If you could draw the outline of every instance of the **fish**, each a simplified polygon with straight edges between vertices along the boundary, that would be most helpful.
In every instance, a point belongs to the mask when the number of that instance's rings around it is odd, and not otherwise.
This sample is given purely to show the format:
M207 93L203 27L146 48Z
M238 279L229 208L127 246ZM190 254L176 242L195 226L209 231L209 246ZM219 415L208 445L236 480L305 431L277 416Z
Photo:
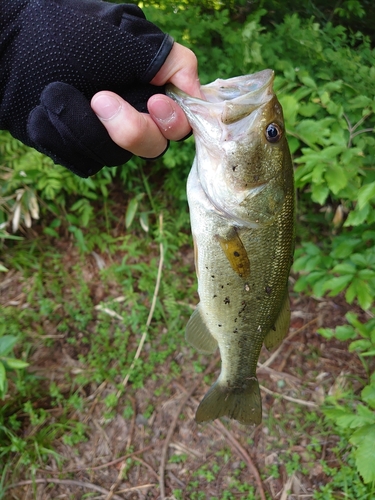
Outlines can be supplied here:
M198 406L195 419L198 424L225 416L247 425L259 425L262 420L262 403L256 370L262 344L269 350L278 347L289 331L290 311L288 280L294 252L295 214L295 196L292 160L287 141L282 108L273 90L274 71L267 69L253 74L218 80L200 87L203 98L192 97L172 85L168 86L166 93L177 102L186 114L195 138L196 155L187 181L187 193L194 246L195 267L198 283L199 302L186 326L186 340L201 353L210 354L219 348L221 359L221 372Z

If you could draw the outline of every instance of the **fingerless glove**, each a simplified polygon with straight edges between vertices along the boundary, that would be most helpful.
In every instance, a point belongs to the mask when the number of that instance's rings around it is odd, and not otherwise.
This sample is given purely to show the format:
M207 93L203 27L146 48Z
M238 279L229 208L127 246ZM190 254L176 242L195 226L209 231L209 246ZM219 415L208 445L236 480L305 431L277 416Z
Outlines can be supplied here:
M123 164L133 156L115 144L91 108L90 101L93 95L100 90L110 90L120 95L139 111L146 112L148 98L155 93L164 93L164 87L156 87L149 84L165 61L173 45L173 39L146 20L143 13L137 6L130 4L117 5L97 0L0 0L0 128L9 130L14 137L52 158L54 162L65 166L81 177L93 175L105 165L112 166Z

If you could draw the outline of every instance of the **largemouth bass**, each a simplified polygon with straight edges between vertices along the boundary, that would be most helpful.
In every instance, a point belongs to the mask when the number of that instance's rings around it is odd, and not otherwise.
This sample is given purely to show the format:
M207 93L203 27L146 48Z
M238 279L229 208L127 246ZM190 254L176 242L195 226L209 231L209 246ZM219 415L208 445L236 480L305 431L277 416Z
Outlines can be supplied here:
M289 297L287 287L294 247L294 191L292 162L285 134L282 108L273 91L273 71L265 70L258 73L214 82L200 88L206 100L194 98L172 86L166 91L183 109L193 130L196 144L196 156L188 179L187 190L195 254L195 261L200 302L186 326L186 339L200 352L211 353L219 346L222 363L220 376L204 397L196 412L196 422L209 421L225 415L244 424L260 424L262 417L262 405L256 369L262 343L270 350L280 344L288 331L290 319Z

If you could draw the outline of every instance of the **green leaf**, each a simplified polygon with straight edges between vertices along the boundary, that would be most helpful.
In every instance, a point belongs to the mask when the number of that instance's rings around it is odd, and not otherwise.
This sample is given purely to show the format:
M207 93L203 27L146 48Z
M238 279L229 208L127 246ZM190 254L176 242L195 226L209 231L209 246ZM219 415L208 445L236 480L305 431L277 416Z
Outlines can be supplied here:
M6 372L5 367L1 361L0 362L0 396L4 393L6 385Z
M319 334L328 339L330 339L334 338L335 334L333 329L329 328L319 328L317 331Z
M368 357L368 356L372 357L375 356L375 349L373 350L372 350L365 352L361 353L361 356Z
M127 230L131 225L135 217L136 213L138 209L139 201L143 198L144 194L145 193L140 193L130 200L126 211L125 220L125 226Z
M342 325L344 326L340 326L336 327L335 332L335 336L338 340L345 341L347 340L356 338L357 335L355 331L352 326L348 325Z
M375 271L374 271L370 269L363 269L359 271L358 272L357 274L360 279L367 281L375 278Z
M311 89L316 89L317 87L316 83L310 76L306 75L300 75L299 78L302 83L308 87L313 88Z
M326 185L322 184L313 184L312 187L312 195L311 197L313 201L320 204L320 205L324 205L325 202L329 194L329 189Z
M341 407L334 407L332 408L324 408L323 411L325 415L329 418L333 420L337 423L337 420L342 417L348 415L348 414L347 410Z
M353 249L362 241L358 238L347 238L346 240L342 242L331 252L331 256L334 258L342 259L347 257L353 253Z
M146 212L142 212L139 218L142 229L146 232L150 231L149 230L149 220L148 213Z
M50 227L47 227L43 228L43 233L49 236L51 236L55 238L59 238L59 233L57 231Z
M328 186L332 192L336 195L343 189L345 188L348 182L348 178L346 177L345 173L341 167L337 163L333 163L326 169L325 178L327 182Z
M356 269L351 262L345 262L335 266L332 270L333 274L334 273L345 275L353 275L356 273Z
M362 209L371 201L375 202L375 181L373 182L365 185L361 187L358 193L358 207L360 211Z
M18 339L16 336L10 335L6 335L0 338L0 356L6 356L12 350L16 343L17 343Z
M366 425L354 432L349 441L357 447L354 453L357 468L365 483L370 483L375 481L375 424L369 424L371 425Z
M363 267L367 267L367 261L365 255L360 253L355 253L350 256L350 260L355 264L358 266Z
M280 99L283 109L283 113L285 121L288 125L290 127L294 126L299 107L299 104L293 95L283 95Z
M330 294L335 295L336 295L342 291L350 282L353 278L353 274L345 274L345 275L334 277L326 281L324 288L326 291L331 290Z
M134 198L130 200L130 201L127 208L125 218L125 227L128 229L131 225L133 221L138 208L138 199Z
M324 275L323 276L322 278L317 280L313 285L312 289L313 295L317 297L321 297L325 294L325 290L324 288L326 281L326 273L319 273Z
M336 417L336 423L339 427L344 428L349 428L356 427L356 422L358 422L358 416L352 413L346 412L346 413L340 416Z
M14 358L3 357L2 360L6 365L8 367L11 369L22 369L27 367L28 365L29 367L29 363L23 361L18 359Z
M348 303L348 304L352 304L357 295L356 288L355 284L352 282L347 289L345 294L345 298Z
M375 383L368 385L363 389L361 394L363 401L365 401L371 408L375 409Z
M364 339L360 339L352 342L349 346L349 352L359 352L359 353L367 351L372 345L372 343L368 340Z
M368 204L361 209L360 210L357 204L357 206L354 210L350 212L348 217L344 224L344 227L355 226L357 226L364 223L364 222L368 216L370 211L370 205Z
M373 303L374 299L373 292L372 294L369 286L368 283L358 279L357 293L357 297L359 305L365 310L371 309L370 308Z
M375 413L366 406L361 404L360 403L357 407L358 417L361 418L368 423L374 423L375 425ZM375 440L374 443L375 445Z

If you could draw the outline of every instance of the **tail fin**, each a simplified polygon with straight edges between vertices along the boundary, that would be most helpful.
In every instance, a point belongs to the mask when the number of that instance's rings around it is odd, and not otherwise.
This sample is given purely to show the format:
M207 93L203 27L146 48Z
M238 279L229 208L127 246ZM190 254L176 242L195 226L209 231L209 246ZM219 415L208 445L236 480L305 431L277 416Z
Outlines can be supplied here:
M199 423L212 420L222 416L227 416L237 420L243 424L260 424L262 419L262 406L259 385L255 376L247 381L242 388L232 388L222 385L217 381L209 390L201 402L197 410L195 420Z

